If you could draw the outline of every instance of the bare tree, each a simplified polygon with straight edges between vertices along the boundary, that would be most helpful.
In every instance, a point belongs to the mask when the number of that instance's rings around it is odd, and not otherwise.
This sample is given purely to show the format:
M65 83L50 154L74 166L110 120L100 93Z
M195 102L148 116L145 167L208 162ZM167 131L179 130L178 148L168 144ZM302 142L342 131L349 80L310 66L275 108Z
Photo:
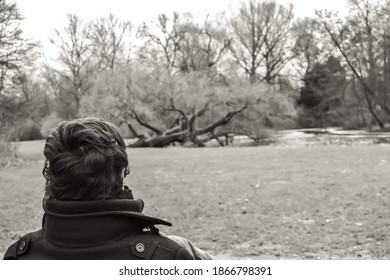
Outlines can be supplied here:
M263 79L268 83L272 82L275 78L285 66L293 57L289 43L289 33L290 33L293 16L293 5L291 4L287 7L280 5L272 1L268 2L265 9L268 10L267 16L271 18L265 20L267 31L264 40L264 49L262 52L264 59L265 74Z
M175 12L174 11L172 18L170 18L164 14L159 14L157 22L153 22L153 26L150 27L145 23L142 25L139 31L139 36L147 39L147 41L157 47L159 54L159 50L162 50L163 58L167 71L172 74L174 69L174 68L178 67L178 59L180 47L180 43L184 40L187 29L187 25L185 24L188 20L189 14L182 16Z
M72 14L67 14L68 21L67 25L62 32L56 29L54 30L55 36L49 40L58 48L59 54L58 62L61 64L59 68L53 68L59 75L69 81L71 87L69 93L74 99L76 115L78 114L80 107L80 98L87 92L91 85L90 83L90 79L93 67L91 60L91 43L89 39L89 31L80 18Z
M291 56L287 47L288 35L293 17L293 7L290 3L288 7L278 4L274 1L261 2L261 1L252 0L248 2L243 2L238 12L231 21L231 26L234 36L234 40L231 49L236 60L248 76L252 84L260 77L267 82L271 82L291 58ZM259 68L263 68L264 74L259 74Z
M228 37L225 30L219 26L207 16L203 24L187 24L186 27L187 31L184 38L180 44L179 50L180 54L180 70L186 73L190 71L200 71L205 70L209 71L220 62L230 46L232 39Z
M322 32L321 24L316 18L305 18L303 19L298 19L294 24L292 28L292 34L295 41L292 50L294 57L292 64L297 73L298 77L301 79L318 63L325 61L327 55L332 54L327 43L327 35Z
M209 20L209 16L207 16L205 21L201 32L200 37L203 37L200 44L199 49L203 51L206 55L207 59L207 65L209 68L215 65L220 62L224 54L230 46L233 39L227 35L225 28L218 25L223 22L221 18L217 19L219 22L211 21Z
M130 40L132 28L130 21L120 20L111 14L107 17L103 17L92 22L89 26L90 30L88 34L90 40L91 40L93 56L96 60L99 69L104 70L109 68L112 72L118 63L128 64L130 58L131 44Z
M4 0L0 0L0 121L0 139L7 133L10 126L19 119L23 119L32 114L31 110L33 107L29 105L34 102L33 97L27 87L26 69L32 66L34 61L38 54L36 51L37 44L29 40L25 39L22 32L21 25L23 19L17 7L16 3L9 3Z
M23 19L15 3L8 3L4 0L0 0L0 94L2 94L6 91L12 89L12 77L18 76L18 72L22 66L27 65L31 58L32 52L37 44L24 39L21 27L21 23Z

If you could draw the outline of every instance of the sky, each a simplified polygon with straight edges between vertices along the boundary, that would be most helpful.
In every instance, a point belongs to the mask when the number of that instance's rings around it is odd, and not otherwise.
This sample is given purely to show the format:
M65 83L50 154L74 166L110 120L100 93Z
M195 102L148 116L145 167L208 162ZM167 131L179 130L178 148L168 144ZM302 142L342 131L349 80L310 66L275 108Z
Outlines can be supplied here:
M111 13L120 18L129 20L136 25L144 21L147 22L154 19L160 13L172 13L173 11L184 12L191 12L196 16L203 16L233 9L243 0L14 0L17 4L24 18L23 29L26 37L41 41L44 49L48 50L51 46L48 38L53 35L53 28L61 29L66 25L66 13L73 13L79 16L82 20L88 21L100 17L105 16ZM342 14L346 9L346 0L278 0L282 4L291 3L294 5L294 13L297 17L314 16L314 9L327 9L338 11Z

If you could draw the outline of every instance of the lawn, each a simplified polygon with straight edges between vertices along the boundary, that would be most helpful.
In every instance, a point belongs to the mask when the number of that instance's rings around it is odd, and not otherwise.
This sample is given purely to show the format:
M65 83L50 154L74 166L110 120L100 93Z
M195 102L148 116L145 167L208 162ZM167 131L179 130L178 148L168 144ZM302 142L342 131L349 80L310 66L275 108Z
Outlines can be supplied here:
M173 223L172 227L159 227L166 233L185 236L220 259L390 259L390 189L388 184L390 177L390 145L343 146L283 147L270 146L241 148L198 148L128 149L132 174L125 179L136 197L145 200L144 213L166 219ZM22 234L40 227L42 213L41 202L43 191L41 142L20 143L20 158L30 159L25 163L0 170L0 254L4 254L5 248Z

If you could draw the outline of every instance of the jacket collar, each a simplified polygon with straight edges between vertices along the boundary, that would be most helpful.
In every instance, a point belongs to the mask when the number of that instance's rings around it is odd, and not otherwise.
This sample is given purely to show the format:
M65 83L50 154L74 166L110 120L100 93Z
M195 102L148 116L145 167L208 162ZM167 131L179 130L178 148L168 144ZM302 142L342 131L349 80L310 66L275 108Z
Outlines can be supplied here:
M44 229L46 240L56 246L77 248L80 247L90 247L112 242L120 239L132 233L141 232L144 228L159 224L171 226L169 222L142 214L144 204L142 200L124 199L113 199L94 201L64 201L48 198L44 198L43 203L43 208L45 212L44 225Z

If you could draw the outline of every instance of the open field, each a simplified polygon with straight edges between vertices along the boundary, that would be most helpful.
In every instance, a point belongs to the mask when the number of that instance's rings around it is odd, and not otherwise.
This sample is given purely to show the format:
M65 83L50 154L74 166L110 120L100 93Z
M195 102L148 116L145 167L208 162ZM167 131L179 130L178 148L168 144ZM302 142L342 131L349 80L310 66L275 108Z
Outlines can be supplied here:
M244 148L202 148L128 149L132 173L125 181L133 191L135 197L145 199L145 213L167 219L173 223L173 228L159 227L162 231L187 237L219 258L242 259L390 259L390 145L368 145L347 147L333 146L294 147L279 147L271 146ZM38 161L32 163L0 169L0 253L3 254L7 246L22 234L40 227L42 212L40 203L43 192L41 142L20 143L20 157Z

